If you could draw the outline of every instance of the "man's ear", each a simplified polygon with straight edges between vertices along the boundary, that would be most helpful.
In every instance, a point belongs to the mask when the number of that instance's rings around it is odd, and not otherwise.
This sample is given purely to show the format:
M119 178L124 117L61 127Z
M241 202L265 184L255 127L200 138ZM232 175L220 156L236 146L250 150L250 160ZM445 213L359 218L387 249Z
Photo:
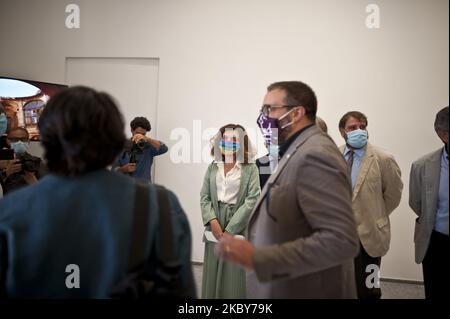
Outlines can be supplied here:
M341 134L341 135L345 140L345 130L341 128L339 128L339 130Z
M296 111L292 113L294 113L293 121L296 122L298 121L305 116L306 112L305 108L303 106L299 106L301 107L298 107Z
M439 137L443 142L444 143L448 144L449 137L449 133L447 132L442 131L438 131L437 134Z

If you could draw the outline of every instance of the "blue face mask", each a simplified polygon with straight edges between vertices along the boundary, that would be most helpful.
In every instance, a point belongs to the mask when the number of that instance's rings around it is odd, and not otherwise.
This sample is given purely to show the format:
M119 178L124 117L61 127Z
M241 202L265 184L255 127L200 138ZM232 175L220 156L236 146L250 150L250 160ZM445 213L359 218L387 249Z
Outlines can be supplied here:
M21 141L16 142L12 143L11 142L11 147L14 151L16 154L21 155L27 152L29 144L25 142Z
M368 132L365 130L358 129L347 133L347 141L346 141L348 145L355 149L360 149L366 146L368 139Z
M8 123L6 115L3 113L1 114L0 115L0 136L5 134L7 129L7 125Z
M240 150L240 142L238 142L224 141L223 138L220 142L220 148L222 152L222 153L226 154L228 153L232 153L236 152Z

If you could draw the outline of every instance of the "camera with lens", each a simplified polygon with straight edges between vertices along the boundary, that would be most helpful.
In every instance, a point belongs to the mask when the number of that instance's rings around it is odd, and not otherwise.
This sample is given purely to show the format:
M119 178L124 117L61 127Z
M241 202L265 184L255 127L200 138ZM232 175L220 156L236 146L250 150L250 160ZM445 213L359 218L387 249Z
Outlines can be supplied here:
M41 159L37 157L31 155L27 153L18 156L19 162L22 166L22 170L25 172L35 173L39 172L41 161Z
M142 152L146 147L148 144L146 141L142 140L139 141L133 144L130 153L131 153L130 158L130 163L137 163L138 160Z
M142 150L149 144L145 141L141 140L136 143L134 144L141 150Z
M4 180L4 189L11 191L22 187L28 185L28 183L25 178L26 173L31 173L35 175L35 177L39 179L41 172L40 170L41 166L41 159L26 153L24 154L16 154L16 160L13 164L21 164L22 168L21 171L11 174Z

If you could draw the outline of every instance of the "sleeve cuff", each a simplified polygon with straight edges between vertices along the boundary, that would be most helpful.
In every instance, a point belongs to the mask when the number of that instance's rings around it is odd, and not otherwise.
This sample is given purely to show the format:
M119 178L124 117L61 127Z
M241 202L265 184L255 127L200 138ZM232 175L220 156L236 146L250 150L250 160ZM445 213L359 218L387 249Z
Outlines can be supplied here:
M275 254L274 247L266 247L262 248L255 248L252 258L254 269L257 279L261 282L266 282L278 280L287 278L291 277L289 273L275 273L274 269L276 269L276 265L272 265L271 261L272 261Z
M267 264L267 248L256 248L254 251L252 258L255 273L257 277L260 282L266 282L270 280L271 278L271 268L269 264Z
M206 217L204 220L204 226L207 226L211 220L216 219L218 218L215 216L208 216L210 217Z

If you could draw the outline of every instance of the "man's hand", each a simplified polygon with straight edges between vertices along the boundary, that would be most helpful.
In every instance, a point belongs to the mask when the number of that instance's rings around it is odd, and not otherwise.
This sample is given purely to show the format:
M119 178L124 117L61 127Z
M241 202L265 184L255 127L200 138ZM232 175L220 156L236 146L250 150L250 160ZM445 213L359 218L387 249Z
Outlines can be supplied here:
M139 141L144 140L146 142L148 142L148 138L145 136L141 134L135 134L131 139L134 143L138 143Z
M10 162L6 168L5 173L6 173L6 177L8 177L13 174L22 171L22 164L18 163L20 162L11 161Z
M9 164L10 161L8 160L0 160L0 170L5 170Z
M27 184L30 185L37 182L38 181L34 173L25 171L23 176Z
M150 144L154 147L159 150L159 149L161 146L161 142L150 137L145 136L141 134L136 134L132 137L132 141L135 143L137 143L142 140Z
M225 260L236 264L248 270L253 270L254 268L252 257L255 249L253 245L249 241L237 238L226 232L225 232L215 247L215 253L220 257Z
M209 222L211 227L212 232L216 239L219 240L222 236L223 235L223 231L221 226L217 219L214 219Z
M118 170L123 173L131 173L135 172L136 168L136 164L134 163L129 163L120 167Z

